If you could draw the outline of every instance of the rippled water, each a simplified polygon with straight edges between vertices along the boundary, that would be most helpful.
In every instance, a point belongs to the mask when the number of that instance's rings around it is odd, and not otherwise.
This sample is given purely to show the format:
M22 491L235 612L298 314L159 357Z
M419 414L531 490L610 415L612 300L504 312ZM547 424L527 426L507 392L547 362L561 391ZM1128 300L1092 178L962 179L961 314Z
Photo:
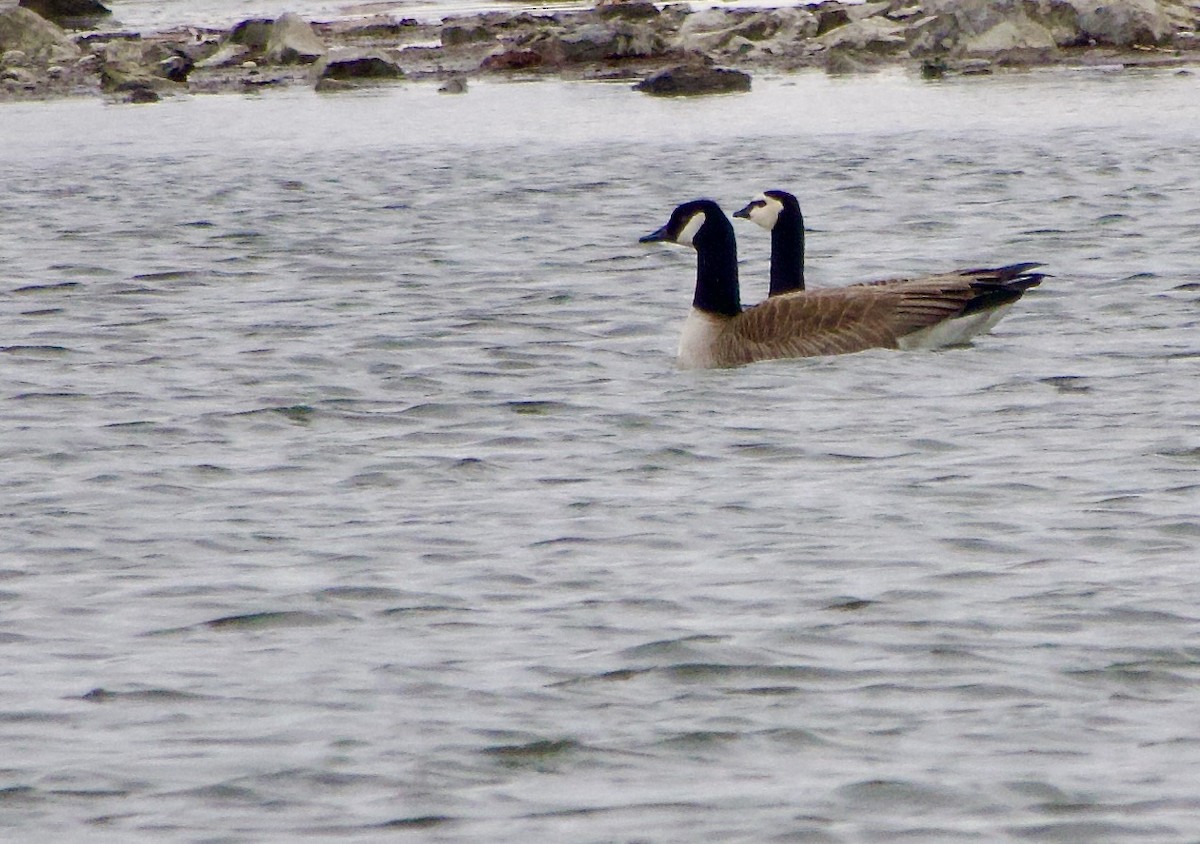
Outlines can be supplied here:
M1061 74L922 84L898 75L841 81L812 76L763 81L748 96L664 103L601 84L476 85L462 98L417 85L354 96L194 97L143 108L68 101L0 108L0 396L0 837L5 840L817 841L1193 841L1199 836L1200 692L1200 425L1197 410L1200 207L1196 76ZM808 214L811 280L822 283L1003 261L1043 260L1054 275L973 347L929 353L877 352L701 373L674 370L672 348L691 293L692 255L636 244L678 201L709 194L731 209L772 185L797 190ZM738 221L747 302L765 293L768 238Z

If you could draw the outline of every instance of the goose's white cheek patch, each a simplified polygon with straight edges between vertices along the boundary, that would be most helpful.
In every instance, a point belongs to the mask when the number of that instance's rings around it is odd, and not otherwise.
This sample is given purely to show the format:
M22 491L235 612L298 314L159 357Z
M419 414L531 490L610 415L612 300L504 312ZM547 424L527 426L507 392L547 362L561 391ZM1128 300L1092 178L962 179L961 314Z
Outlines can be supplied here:
M685 246L693 246L695 236L705 223L706 217L702 211L693 215L682 229L676 239L676 242Z
M783 208L782 203L771 197L763 197L763 204L754 206L749 213L750 220L768 231L773 229Z

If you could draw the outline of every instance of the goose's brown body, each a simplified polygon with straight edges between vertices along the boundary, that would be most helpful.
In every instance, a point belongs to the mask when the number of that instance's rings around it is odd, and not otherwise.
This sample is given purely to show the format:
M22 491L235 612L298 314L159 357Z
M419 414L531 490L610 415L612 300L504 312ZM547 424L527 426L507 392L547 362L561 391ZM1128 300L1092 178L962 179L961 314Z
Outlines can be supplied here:
M705 198L678 205L667 224L641 239L645 242L667 241L693 246L697 252L697 275L692 307L681 336L677 361L682 368L732 367L764 360L844 354L875 348L901 349L932 348L963 343L976 334L987 331L1027 289L1040 283L1044 275L1033 271L1039 264L1024 263L989 269L971 269L907 279L891 279L839 287L781 292L746 310L741 306L735 238L730 222L717 204ZM789 282L791 273L771 281Z
M1002 268L969 270L909 279L899 279L834 288L811 289L774 296L735 315L693 314L680 345L679 364L688 368L731 367L763 360L853 353L873 348L935 347L965 342L971 336L990 327L1026 289L1040 282L1041 276L1028 273L1029 264ZM939 333L930 330L941 326L946 329Z

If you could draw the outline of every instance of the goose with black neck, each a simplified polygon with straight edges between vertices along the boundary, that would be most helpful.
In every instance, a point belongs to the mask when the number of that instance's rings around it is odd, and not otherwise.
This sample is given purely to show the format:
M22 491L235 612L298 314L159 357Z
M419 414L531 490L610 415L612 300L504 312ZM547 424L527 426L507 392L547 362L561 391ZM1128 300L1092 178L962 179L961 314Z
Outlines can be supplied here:
M965 270L889 283L794 291L773 296L746 310L741 307L735 234L727 216L713 200L703 199L680 204L663 227L641 238L641 242L670 242L693 247L698 255L693 303L681 335L677 361L681 369L735 367L756 361L852 353L875 348L934 348L959 343L995 321L996 315L1042 281L1043 274L1032 272L1038 264L1025 263L990 269Z
M796 197L789 193L777 190L768 190L741 209L733 213L734 217L743 218L754 222L770 232L772 238L769 297L805 289L804 263L805 259L805 244L804 221L800 206Z

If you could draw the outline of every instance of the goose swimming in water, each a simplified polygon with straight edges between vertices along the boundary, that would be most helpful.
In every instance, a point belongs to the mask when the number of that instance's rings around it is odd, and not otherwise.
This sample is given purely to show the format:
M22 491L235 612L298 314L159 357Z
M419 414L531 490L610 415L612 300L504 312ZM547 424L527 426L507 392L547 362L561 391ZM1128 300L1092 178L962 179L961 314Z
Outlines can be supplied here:
M804 221L798 200L794 195L782 190L767 190L732 215L749 220L770 232L772 237L769 296L805 289L804 263L805 259L805 242ZM880 285L913 282L912 276L851 283L855 285ZM1031 263L1026 269L1037 267L1041 264Z
M764 360L850 353L873 348L933 348L960 343L992 325L1001 311L1042 280L1043 274L1029 272L1039 264L1026 263L991 269L966 270L892 282L782 293L745 310L741 307L735 234L730 220L713 200L701 199L679 205L663 227L641 238L641 242L672 242L697 249L697 272L692 308L682 330L677 361L681 368L731 367Z
M741 209L735 212L733 216L750 220L770 232L772 238L769 297L805 288L804 268L805 250L804 220L798 201L792 194L776 190L768 190Z

